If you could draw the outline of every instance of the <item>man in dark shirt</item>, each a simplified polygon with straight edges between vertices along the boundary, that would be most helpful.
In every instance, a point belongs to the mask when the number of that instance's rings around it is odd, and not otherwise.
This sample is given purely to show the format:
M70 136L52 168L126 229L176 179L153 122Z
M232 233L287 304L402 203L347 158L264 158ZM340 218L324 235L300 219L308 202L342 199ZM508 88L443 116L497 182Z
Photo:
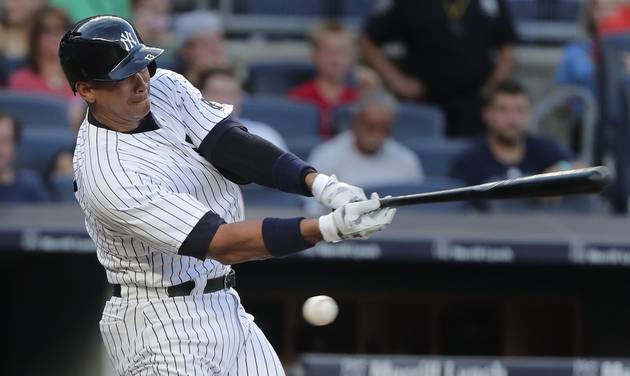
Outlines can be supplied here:
M0 204L5 203L30 202L40 202L48 200L48 194L40 179L34 174L27 172L17 172L12 168L12 164L16 145L20 137L20 126L15 120L5 113L0 112Z
M465 151L455 159L451 167L451 176L470 185L480 184L490 181L582 167L576 160L575 156L566 148L554 141L537 136L529 135L527 131L530 114L530 104L529 99L524 89L517 81L502 81L489 90L483 113L487 128L486 136L478 139L471 148Z
M484 132L480 112L481 104L480 93L495 83L510 76L514 62L513 45L516 41L516 35L504 0L389 0L378 6L367 22L360 44L367 60L384 78L386 83L403 99L424 100L441 106L446 111L448 123L447 134L452 137L472 136ZM398 67L384 54L381 48L385 43L400 42L405 48L406 54Z

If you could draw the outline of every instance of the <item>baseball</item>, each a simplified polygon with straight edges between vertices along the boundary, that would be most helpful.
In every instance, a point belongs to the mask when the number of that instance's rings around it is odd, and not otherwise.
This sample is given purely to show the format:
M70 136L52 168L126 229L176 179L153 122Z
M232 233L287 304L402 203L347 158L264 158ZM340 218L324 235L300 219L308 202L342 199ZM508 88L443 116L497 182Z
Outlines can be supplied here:
M337 316L338 312L338 306L334 299L329 296L323 295L309 297L305 302L302 309L303 315L306 321L315 326L322 326L327 325L333 322Z

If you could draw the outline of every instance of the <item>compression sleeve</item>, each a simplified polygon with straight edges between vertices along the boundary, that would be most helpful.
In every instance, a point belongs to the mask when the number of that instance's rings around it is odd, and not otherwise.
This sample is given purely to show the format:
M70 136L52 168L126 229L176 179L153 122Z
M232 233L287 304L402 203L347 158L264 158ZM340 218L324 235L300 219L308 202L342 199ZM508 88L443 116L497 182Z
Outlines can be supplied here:
M286 192L300 194L306 196L311 196L310 189L306 186L305 178L308 173L315 171L313 167L291 153L285 152L269 142L255 135L248 133L245 127L230 118L226 118L215 126L204 139L199 148L200 154L211 163L230 180L240 184L252 182L265 186L275 188Z

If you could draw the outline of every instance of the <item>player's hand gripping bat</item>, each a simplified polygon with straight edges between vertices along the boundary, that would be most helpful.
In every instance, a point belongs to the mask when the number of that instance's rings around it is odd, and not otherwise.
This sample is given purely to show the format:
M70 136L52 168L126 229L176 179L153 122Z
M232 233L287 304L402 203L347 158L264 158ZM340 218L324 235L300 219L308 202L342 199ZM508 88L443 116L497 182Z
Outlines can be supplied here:
M596 193L600 193L610 182L610 173L606 167L599 166L597 167L542 174L512 179L503 180L484 184L431 192L384 198L380 199L381 207L394 207L418 204L468 200L482 200L547 197Z

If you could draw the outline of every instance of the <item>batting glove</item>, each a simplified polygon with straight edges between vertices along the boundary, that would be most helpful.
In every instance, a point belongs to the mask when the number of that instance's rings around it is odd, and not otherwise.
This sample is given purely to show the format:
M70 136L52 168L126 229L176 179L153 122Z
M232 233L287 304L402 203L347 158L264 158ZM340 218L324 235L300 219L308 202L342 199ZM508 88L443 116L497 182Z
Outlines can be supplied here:
M379 198L378 194L373 193L371 199L365 201L349 203L333 211L332 213L319 217L319 228L324 240L328 242L336 242L348 239L366 239L375 232L383 230L391 223L396 212L396 208L380 208Z
M332 209L336 209L344 205L352 202L365 201L367 198L364 192L361 188L345 183L339 181L335 175L329 176L320 173L315 178L312 185L312 195L323 205Z

